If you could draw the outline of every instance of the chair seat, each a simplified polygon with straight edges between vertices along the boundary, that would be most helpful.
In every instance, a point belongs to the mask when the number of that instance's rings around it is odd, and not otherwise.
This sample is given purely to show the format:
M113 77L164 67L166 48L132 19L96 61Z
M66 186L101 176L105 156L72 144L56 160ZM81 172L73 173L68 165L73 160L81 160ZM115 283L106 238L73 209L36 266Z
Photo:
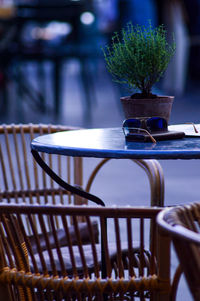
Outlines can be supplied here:
M90 241L90 235L88 232L88 228L86 223L79 223L78 228L79 226L80 235L82 244L88 244ZM57 229L56 233L59 243L60 247L67 246L68 246L68 242L66 236L66 232L62 229ZM74 226L73 225L69 227L69 232L71 239L72 246L73 245L77 245L77 240ZM96 221L92 221L92 226L94 235L95 243L98 243L99 238L98 240L99 234L98 225ZM46 244L45 237L43 233L42 233L38 235L40 247L42 251L46 250ZM29 236L29 239L32 247L32 251L35 253L39 252L38 251L34 234L33 236ZM52 232L48 232L48 237L51 249L56 248L54 236Z
M83 245L83 251L85 255L86 264L89 272L92 273L95 267L94 258L91 245ZM70 255L69 246L64 247L60 248L62 255L64 263L68 276L73 275L73 269L72 260L70 260ZM75 261L76 269L80 277L83 272L83 263L81 258L79 246L73 246L73 252ZM116 243L109 243L109 255L113 268L117 258ZM132 250L133 254L134 266L140 268L140 248L135 246ZM43 258L44 256L46 266L49 273L52 274L52 266L50 257L49 252L46 250L42 252ZM127 265L126 259L128 255L128 251L127 242L122 242L122 260L125 268ZM55 264L58 271L61 271L61 267L60 262L56 248L52 249L52 253ZM97 260L100 269L101 267L101 245L96 243L95 248L96 248ZM145 250L144 251L145 256L144 259L144 265L147 269L146 271L148 276L148 269L150 264L149 260L150 256L150 252ZM42 272L41 260L39 254L36 253L35 256L36 262L38 266L39 271ZM33 268L31 261L31 258L29 257L31 272Z

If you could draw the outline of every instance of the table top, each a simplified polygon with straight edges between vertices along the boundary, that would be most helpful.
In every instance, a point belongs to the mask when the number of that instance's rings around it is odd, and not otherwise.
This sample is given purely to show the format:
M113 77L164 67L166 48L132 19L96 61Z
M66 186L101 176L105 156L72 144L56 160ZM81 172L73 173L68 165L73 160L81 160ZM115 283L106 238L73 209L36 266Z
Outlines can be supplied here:
M116 158L123 159L121 158L140 159L200 159L200 138L197 134L197 137L186 137L181 139L161 141L157 141L157 143L145 142L126 142L123 132L121 128L106 128L104 129L95 129L79 130L63 132L59 132L47 135L40 136L34 139L31 144L31 148L36 151L63 155L87 157L106 158ZM169 130L181 130L188 134L194 132L190 125L177 125L169 127ZM200 125L196 125L200 128Z

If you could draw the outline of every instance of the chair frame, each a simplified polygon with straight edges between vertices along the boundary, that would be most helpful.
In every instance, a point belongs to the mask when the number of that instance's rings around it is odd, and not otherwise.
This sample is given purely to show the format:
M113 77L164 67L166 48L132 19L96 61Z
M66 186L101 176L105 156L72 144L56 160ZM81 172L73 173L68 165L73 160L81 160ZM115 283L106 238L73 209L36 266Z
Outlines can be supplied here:
M171 237L176 252L179 260L180 264L176 271L174 278L174 284L172 288L171 300L175 300L176 297L178 282L183 271L190 290L195 301L200 300L200 285L199 281L200 275L200 212L200 203L196 202L188 205L176 206L177 207L167 208L158 214L157 221L159 226L161 230Z

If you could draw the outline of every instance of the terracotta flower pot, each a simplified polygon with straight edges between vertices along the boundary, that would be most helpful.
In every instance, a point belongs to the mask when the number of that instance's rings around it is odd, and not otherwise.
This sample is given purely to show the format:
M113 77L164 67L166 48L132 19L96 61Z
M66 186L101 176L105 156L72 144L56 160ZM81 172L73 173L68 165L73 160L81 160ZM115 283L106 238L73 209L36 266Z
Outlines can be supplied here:
M171 110L174 98L173 96L158 96L157 98L147 99L134 99L129 96L127 97L122 97L120 98L125 116L126 119L130 118L139 117L155 117L153 116L161 117L166 119L168 124L170 118Z

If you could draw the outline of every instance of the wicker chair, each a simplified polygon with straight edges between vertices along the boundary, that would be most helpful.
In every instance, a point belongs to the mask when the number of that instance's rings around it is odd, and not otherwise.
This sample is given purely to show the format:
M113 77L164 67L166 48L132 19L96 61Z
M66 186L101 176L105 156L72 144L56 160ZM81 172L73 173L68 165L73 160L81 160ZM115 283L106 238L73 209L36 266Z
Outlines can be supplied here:
M47 125L35 125L31 124L23 125L19 124L19 125L12 124L10 125L0 125L0 162L1 168L0 172L1 182L1 188L0 199L3 200L14 201L17 203L23 202L28 203L34 203L36 202L40 204L49 203L53 204L58 203L69 203L82 204L83 200L75 196L73 201L73 196L58 187L37 165L30 152L30 142L36 135L40 135L57 132L58 131L66 131L76 129L75 127ZM50 155L42 156L48 164L61 176L74 185L82 186L82 158L74 158Z
M180 272L183 271L187 281L190 290L193 297L195 301L200 301L200 203L194 203L192 204L183 206L179 206L165 209L159 214L157 220L160 227L171 236L180 264L180 266L176 275L177 279L175 280L176 285L172 291L172 300L174 300L176 296L177 283L180 277Z
M45 206L0 203L0 293L2 300L82 300L126 300L169 300L170 285L169 272L169 255L170 247L168 238L159 236L156 224L156 216L160 210L155 208L110 207L66 206L47 205ZM87 229L90 236L90 242L86 247L82 244L78 220L81 215L86 218ZM66 235L67 245L61 247L57 235L56 224L58 218ZM92 223L93 219L97 222L101 236L100 244L95 244ZM69 219L72 219L76 241L76 245L72 244L69 228ZM149 232L150 221L153 228L153 236L150 241ZM33 249L32 240L35 240L36 249ZM41 232L45 238L41 240ZM50 234L48 224L50 224L51 232ZM27 221L30 226L27 230Z
M75 127L52 125L37 125L31 124L19 125L12 124L10 125L0 125L0 200L5 200L9 202L13 201L17 203L23 202L28 203L35 203L44 204L49 203L53 204L58 203L63 204L74 203L75 205L86 203L88 201L76 195L72 195L68 192L62 189L52 180L45 173L35 162L30 152L30 141L37 135L41 135L60 131L64 131L76 129ZM66 180L70 184L83 187L83 162L82 158L76 158L54 155L42 154L43 158L52 169L62 178ZM144 169L149 179L151 194L151 205L157 205L162 206L164 201L164 179L162 169L158 161L154 160L132 160ZM94 169L87 182L85 190L89 192L96 176L99 171L109 159L103 159Z

